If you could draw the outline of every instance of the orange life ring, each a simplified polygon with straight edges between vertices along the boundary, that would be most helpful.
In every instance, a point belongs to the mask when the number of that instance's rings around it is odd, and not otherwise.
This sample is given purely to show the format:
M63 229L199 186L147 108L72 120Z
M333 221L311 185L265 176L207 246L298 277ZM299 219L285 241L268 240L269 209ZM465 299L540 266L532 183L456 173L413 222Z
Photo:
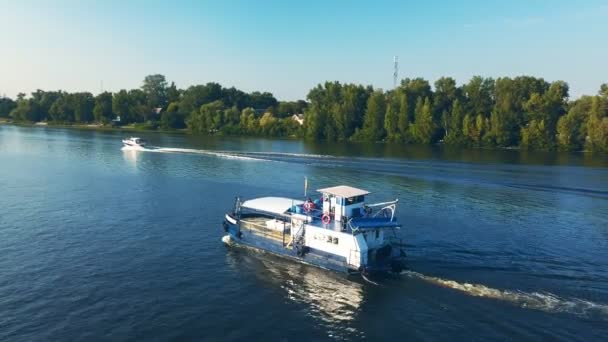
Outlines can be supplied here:
M328 213L324 213L322 217L322 222L325 224L329 224L331 222L331 218L329 214Z

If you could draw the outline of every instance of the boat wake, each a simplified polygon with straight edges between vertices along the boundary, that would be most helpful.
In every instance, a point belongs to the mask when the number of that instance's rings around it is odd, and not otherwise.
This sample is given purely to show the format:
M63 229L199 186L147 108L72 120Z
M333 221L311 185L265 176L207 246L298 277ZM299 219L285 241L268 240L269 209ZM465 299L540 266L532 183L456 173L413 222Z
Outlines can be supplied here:
M137 147L125 146L121 149L124 151L140 151L145 152L168 153L193 154L203 155L207 155L227 159L231 159L251 161L268 161L267 159L257 158L248 156L240 155L239 153L227 151L217 151L197 149L176 148L160 147Z
M416 278L440 286L460 291L471 296L489 298L504 301L525 308L539 310L551 313L568 313L583 317L597 319L608 320L608 305L575 298L563 298L550 293L513 291L491 288L481 284L462 283L452 280L443 279L438 277L429 276L413 271L405 271L401 273L411 278Z
M383 158L340 156L317 154L264 151L215 150L159 147L148 146L144 147L130 147L123 147L123 150L150 152L191 154L206 155L220 158L244 161L260 161L286 163L328 168L352 169L358 172L372 173L378 175L414 178L432 181L442 181L464 183L494 187L505 187L536 191L540 191L597 198L608 199L608 189L592 189L593 183L588 186L556 186L552 184L543 184L543 179L538 178L530 182L523 182L517 177L512 175L509 167L498 168L494 165L475 164L455 162Z

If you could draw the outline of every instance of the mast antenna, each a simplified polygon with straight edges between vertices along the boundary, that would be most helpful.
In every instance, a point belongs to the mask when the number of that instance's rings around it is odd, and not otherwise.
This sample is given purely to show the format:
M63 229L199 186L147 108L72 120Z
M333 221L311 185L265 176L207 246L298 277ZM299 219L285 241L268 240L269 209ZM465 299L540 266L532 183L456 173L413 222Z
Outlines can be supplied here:
M398 56L394 56L394 65L393 82L393 88L395 88L397 87L398 77Z

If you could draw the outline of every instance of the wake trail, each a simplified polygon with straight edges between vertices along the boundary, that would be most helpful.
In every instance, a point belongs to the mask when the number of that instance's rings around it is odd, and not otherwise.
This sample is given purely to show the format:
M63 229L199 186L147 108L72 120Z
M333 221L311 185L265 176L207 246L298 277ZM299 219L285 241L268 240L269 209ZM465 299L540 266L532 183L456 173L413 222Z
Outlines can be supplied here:
M505 170L488 170L486 166L478 165L474 168L468 168L466 163L409 160L361 157L352 157L317 154L267 151L241 151L194 149L149 146L144 148L138 147L123 147L123 150L129 150L149 152L191 154L206 155L226 159L246 161L262 161L330 168L351 169L356 171L389 176L408 177L436 181L480 184L526 190L559 193L604 199L608 198L608 191L601 189L592 189L580 187L558 186L550 184L527 184L504 174ZM494 173L500 172L500 175Z
M525 308L539 310L551 313L567 313L589 318L599 318L603 320L608 320L608 305L575 298L563 298L550 293L514 291L512 290L504 290L493 288L480 284L462 283L455 281L426 275L412 271L404 271L403 274L411 278L416 278L440 286L460 291L471 296L489 298L504 301Z
M178 148L160 147L154 147L150 147L138 148L127 148L123 147L123 151L139 151L144 152L167 153L194 154L203 155L207 155L227 159L232 159L250 161L269 161L268 159L258 158L247 156L242 155L238 152L222 151L217 151L197 149Z

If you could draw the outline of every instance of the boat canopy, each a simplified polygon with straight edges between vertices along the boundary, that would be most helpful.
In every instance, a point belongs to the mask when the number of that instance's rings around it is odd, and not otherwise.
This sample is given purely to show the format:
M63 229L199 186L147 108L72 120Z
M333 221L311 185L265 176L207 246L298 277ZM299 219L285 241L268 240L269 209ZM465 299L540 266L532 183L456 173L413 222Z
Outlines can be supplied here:
M359 196L363 196L369 194L368 191L344 185L339 185L341 186L337 186L316 190L321 193L342 197L345 198L350 198Z
M241 205L242 208L250 209L274 214L283 215L288 211L295 205L300 205L304 203L303 201L289 198L281 197L263 197L244 201Z

